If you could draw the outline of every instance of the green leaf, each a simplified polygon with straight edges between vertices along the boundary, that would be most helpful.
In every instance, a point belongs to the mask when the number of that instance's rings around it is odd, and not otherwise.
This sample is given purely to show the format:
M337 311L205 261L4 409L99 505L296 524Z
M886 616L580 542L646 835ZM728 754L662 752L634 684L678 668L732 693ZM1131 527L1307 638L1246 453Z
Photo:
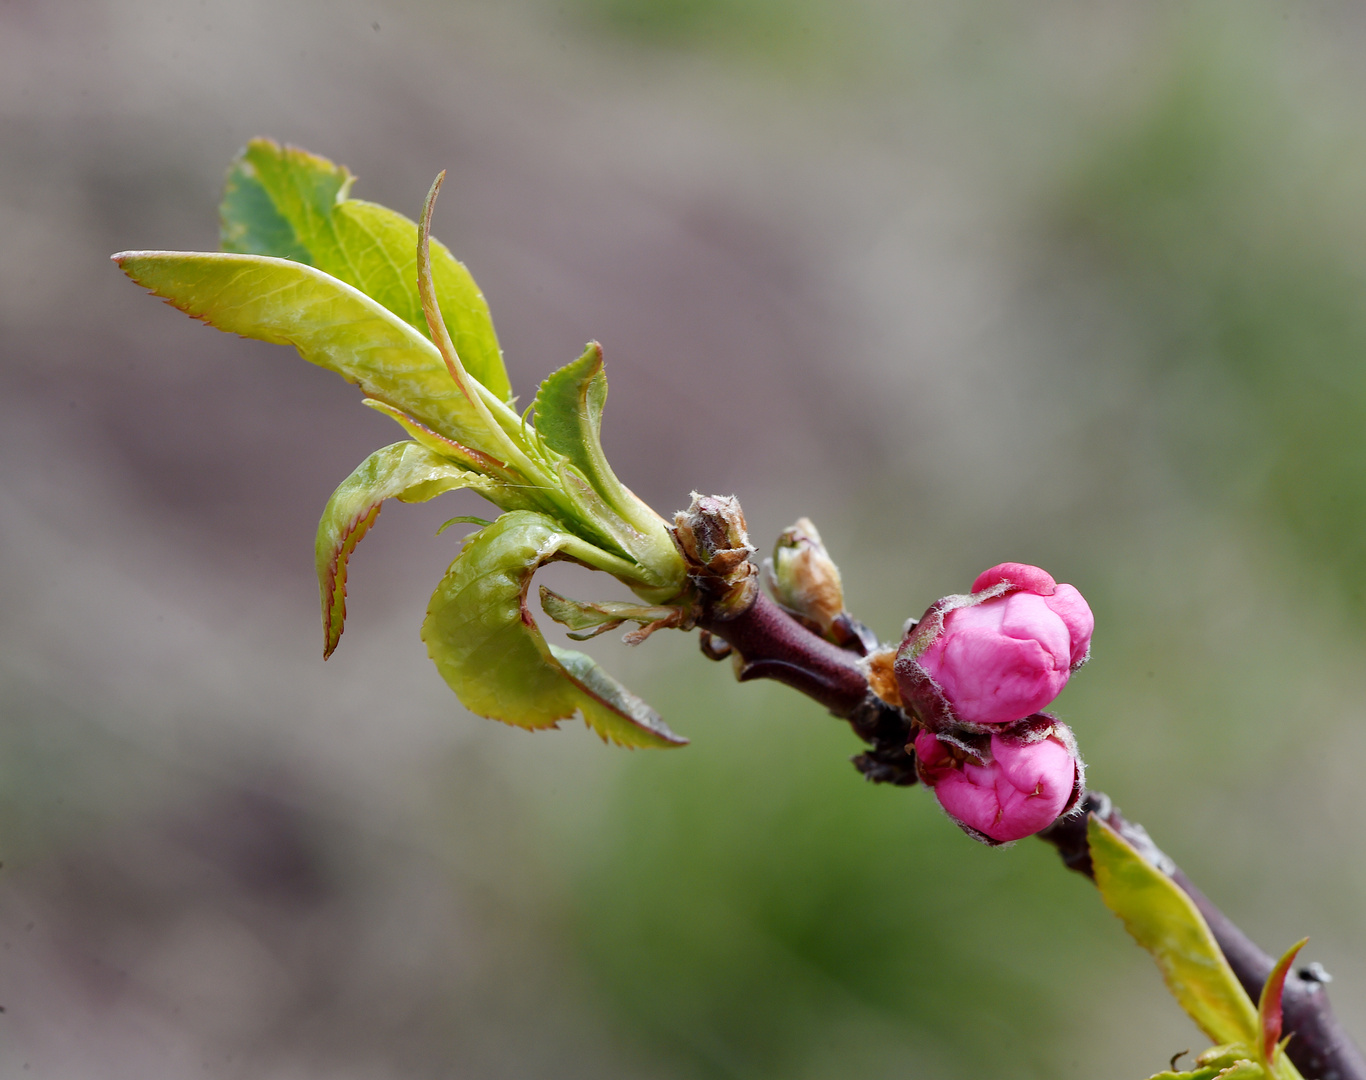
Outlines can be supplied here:
M603 367L601 347L597 342L590 342L580 357L548 376L538 388L534 404L536 427L546 445L569 458L609 502L614 501L609 492L621 486L608 466L600 444L601 419L608 389Z
M253 139L230 168L220 209L222 246L225 251L288 258L312 265L360 290L426 335L428 331L416 287L417 224L403 215L374 203L348 198L354 178L345 167L294 147L284 147L268 139ZM432 242L432 267L436 294L462 362L471 375L503 401L511 399L511 390L485 298L466 268L442 244Z
M526 602L534 570L549 560L568 558L591 565L600 557L583 540L560 529L553 520L537 512L510 512L470 538L431 598L422 634L430 655L444 679L471 712L530 729L554 727L577 711L602 738L627 746L676 746L687 741L671 732L654 711L610 677L587 656L546 643Z
M222 249L230 252L269 255L314 264L310 252L300 241L292 224L280 211L253 169L240 157L230 169L226 180L223 200L220 206L220 238Z
M326 270L325 263L346 263L346 253L338 241L332 221L333 212L347 198L355 178L347 168L296 147L281 146L272 140L252 139L229 167L220 212L220 239L224 251L292 257L262 244L293 244L306 256L302 260Z
M396 498L404 502L422 502L450 490L469 487L489 497L497 482L461 468L415 442L406 441L387 446L369 455L341 484L327 502L316 532L315 564L319 580L326 658L334 651L342 633L346 612L346 585L350 555L377 518L385 499Z
M1140 857L1116 832L1092 815L1088 823L1088 837L1096 883L1107 906L1121 918L1130 934L1154 957L1172 995L1203 1031L1217 1043L1256 1043L1259 1031L1256 1011L1234 975L1204 920L1188 896L1173 881Z
M562 488L574 496L594 520L605 522L613 513L620 518L621 526L611 529L611 538L643 564L665 570L661 582L676 578L681 581L685 569L661 518L618 480L608 463L600 442L601 419L608 391L600 344L591 341L579 358L548 376L539 386L534 404L536 430L545 445L565 458L556 469Z
M1216 1074L1216 1080L1264 1080L1266 1073L1262 1066L1253 1060L1243 1059L1232 1064Z
M435 535L440 536L450 527L457 524L471 524L476 525L480 528L485 528L493 524L491 520L472 515L458 515L448 519L439 526Z
M464 467L498 477L512 483L518 482L519 476L505 464L491 455L473 449L434 431L399 409L375 398L369 397L363 399L362 403L398 423L412 439L438 454Z
M548 376L538 388L534 404L536 429L546 446L568 458L604 501L629 522L636 513L638 501L614 475L602 450L600 439L601 419L608 391L600 344L591 341L579 358Z
M453 381L438 350L429 339L357 289L317 269L291 260L256 255L154 251L120 253L112 258L128 276L183 311L222 330L275 343L294 345L306 360L342 375L369 395L405 413L436 433L495 458L505 439L488 429L488 422Z
M1211 1047L1200 1054L1195 1061L1198 1068L1212 1068L1218 1073L1247 1060L1256 1060L1256 1051L1247 1043L1228 1043Z
M607 601L587 603L565 597L542 585L539 591L542 609L550 618L573 631L568 636L575 640L585 640L616 628L628 621L634 621L643 625L667 621L676 626L681 620L680 609L669 606L644 606L627 602Z

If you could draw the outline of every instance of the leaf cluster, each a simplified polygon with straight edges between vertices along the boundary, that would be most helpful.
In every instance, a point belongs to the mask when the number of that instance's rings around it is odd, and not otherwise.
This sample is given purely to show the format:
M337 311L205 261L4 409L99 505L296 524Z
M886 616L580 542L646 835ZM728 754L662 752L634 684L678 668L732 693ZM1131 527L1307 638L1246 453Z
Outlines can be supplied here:
M503 513L467 538L433 595L421 633L437 669L469 710L527 728L550 727L577 713L604 738L630 747L683 744L650 708L584 655L547 644L527 604L531 576L545 562L564 559L610 574L641 597L650 622L676 625L689 602L687 574L666 522L618 481L600 448L600 425L608 387L597 342L543 381L527 414L518 413L487 303L467 268L428 234L441 176L429 193L420 222L350 195L355 177L344 167L299 149L255 138L229 167L221 209L221 253L134 251L113 256L126 275L191 316L227 332L294 347L302 357L361 387L363 403L396 421L408 438L371 453L338 487L323 509L315 544L326 657L336 648L345 622L348 560L388 499L420 503L453 490L471 488Z

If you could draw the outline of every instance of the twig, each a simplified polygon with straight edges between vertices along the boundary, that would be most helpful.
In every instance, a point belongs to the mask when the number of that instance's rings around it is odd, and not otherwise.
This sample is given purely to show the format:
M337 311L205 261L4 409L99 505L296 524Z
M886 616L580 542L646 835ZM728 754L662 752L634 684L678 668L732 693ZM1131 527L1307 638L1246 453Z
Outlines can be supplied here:
M709 608L705 586L697 626L730 644L736 655L739 679L771 678L797 689L845 719L871 749L853 760L869 780L905 785L915 783L914 757L905 749L911 730L908 717L873 694L859 655L830 643L802 625L760 592L747 608L729 617L719 617ZM1275 960L1261 950L1159 850L1142 827L1123 818L1104 793L1086 792L1082 813L1059 821L1038 835L1056 847L1066 866L1090 878L1093 874L1086 838L1086 814L1096 813L1189 895L1203 915L1241 984L1255 1002ZM1335 1018L1319 971L1308 969L1288 975L1283 994L1284 1030L1294 1035L1285 1051L1307 1080L1366 1080L1366 1059Z

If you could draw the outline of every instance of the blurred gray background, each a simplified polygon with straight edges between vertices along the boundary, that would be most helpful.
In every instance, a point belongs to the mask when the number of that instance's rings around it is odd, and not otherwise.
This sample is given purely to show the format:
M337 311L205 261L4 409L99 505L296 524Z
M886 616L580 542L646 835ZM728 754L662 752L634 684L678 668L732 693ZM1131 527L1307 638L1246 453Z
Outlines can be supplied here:
M359 195L415 214L435 172L450 169L435 227L482 283L522 399L591 337L603 341L612 389L604 438L623 479L663 513L685 505L690 489L739 495L761 547L798 514L814 517L843 568L850 606L884 635L999 560L1035 562L1082 589L1098 615L1093 660L1059 702L1103 788L1271 952L1308 933L1345 1021L1366 1035L1366 706L1366 12L1356 5L778 0L86 0L2 0L0 23L0 1076L32 1078L650 1078L1141 1078L1201 1039L1091 889L1037 842L989 851L966 840L923 791L870 787L846 763L857 742L814 704L703 662L691 637L661 634L636 651L600 638L592 651L694 742L678 752L611 750L577 724L534 736L465 715L429 663L417 634L426 599L456 547L434 527L450 514L485 512L472 494L387 511L354 559L348 636L324 666L310 540L326 495L368 451L400 436L345 384L280 349L219 334L153 302L106 259L125 248L213 249L223 169L249 136L270 134L350 165Z

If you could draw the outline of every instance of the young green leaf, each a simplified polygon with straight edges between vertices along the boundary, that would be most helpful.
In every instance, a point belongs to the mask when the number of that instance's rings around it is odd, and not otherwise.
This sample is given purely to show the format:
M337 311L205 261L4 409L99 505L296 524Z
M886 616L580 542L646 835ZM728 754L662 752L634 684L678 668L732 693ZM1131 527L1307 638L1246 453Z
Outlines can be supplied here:
M1225 1068L1215 1067L1198 1068L1190 1071L1176 1072L1168 1070L1152 1075L1148 1080L1217 1080L1221 1077L1229 1078L1233 1075L1239 1080L1260 1080L1263 1075L1261 1068L1250 1062L1237 1062L1237 1068L1251 1063L1256 1071L1250 1075L1242 1073L1237 1074L1230 1074Z
M361 400L363 404L388 417L398 423L412 439L438 454L466 468L484 473L515 484L519 478L507 465L490 455L463 445L432 430L401 410L383 401L368 397Z
M373 452L347 477L328 500L318 526L315 543L315 564L319 581L325 644L324 659L332 654L342 633L346 612L346 590L349 556L379 515L385 499L396 498L404 502L422 502L452 489L471 488L493 501L505 501L508 495L495 480L460 468L416 442L402 441Z
M1088 840L1098 888L1106 905L1121 918L1130 934L1153 956L1174 998L1214 1042L1256 1044L1258 1033L1257 1015L1204 920L1188 896L1166 876L1143 859L1119 834L1092 815L1088 823Z
M614 563L629 571L629 566L558 527L554 521L541 514L519 511L506 514L470 538L431 598L422 634L433 662L464 705L477 714L531 729L553 727L577 711L602 738L628 746L675 746L687 742L670 731L654 711L620 685L583 654L550 646L543 638L527 605L527 594L535 569L551 559L568 558L615 574Z
M1305 938L1295 944L1281 956L1263 986L1258 1006L1258 1018L1260 1033L1259 1048L1263 1062L1273 1068L1278 1064L1277 1059L1280 1053L1279 1042L1281 1038L1283 1021L1282 1000L1285 979L1296 956L1309 939Z
M551 374L539 386L534 404L536 430L546 446L567 459L557 467L562 487L576 497L594 519L606 520L610 513L619 516L623 527L613 530L611 538L645 565L666 569L661 585L673 577L681 581L685 569L662 519L619 481L608 463L600 442L601 421L608 390L599 343L590 342L581 357Z
M602 498L626 521L641 531L652 530L660 519L618 480L607 461L600 442L601 421L608 390L603 364L601 345L591 341L581 356L550 375L539 386L534 403L536 429L547 446L568 458Z
M1256 1050L1247 1043L1228 1043L1212 1046L1196 1057L1196 1068L1213 1068L1217 1073L1248 1060L1256 1060Z
M603 367L601 346L596 342L590 342L581 356L548 376L538 388L534 404L536 426L546 445L569 458L609 502L616 502L617 489L621 487L607 463L600 444L601 419L608 389Z
M427 329L416 287L416 222L379 204L348 198L354 178L346 168L316 155L266 139L253 139L230 167L220 210L222 247L225 251L288 258L307 263L357 288L426 335ZM441 244L432 242L432 271L436 292L456 346L469 373L502 400L510 400L511 390L486 301L466 268Z
M645 606L628 602L606 601L587 603L565 597L542 585L539 590L542 609L549 617L572 631L568 636L575 640L585 640L617 628L627 621L634 621L644 625L669 620L675 626L682 620L678 607L662 606Z
M123 252L112 258L128 276L183 311L222 330L275 343L294 345L306 360L336 372L362 388L366 394L399 409L442 436L502 460L499 450L505 442L501 432L490 430L486 411L478 413L450 376L439 352L428 338L357 289L317 269L289 260L251 254L154 252Z
M1243 1059L1232 1064L1216 1074L1216 1080L1264 1080L1266 1073L1261 1065L1251 1059Z

